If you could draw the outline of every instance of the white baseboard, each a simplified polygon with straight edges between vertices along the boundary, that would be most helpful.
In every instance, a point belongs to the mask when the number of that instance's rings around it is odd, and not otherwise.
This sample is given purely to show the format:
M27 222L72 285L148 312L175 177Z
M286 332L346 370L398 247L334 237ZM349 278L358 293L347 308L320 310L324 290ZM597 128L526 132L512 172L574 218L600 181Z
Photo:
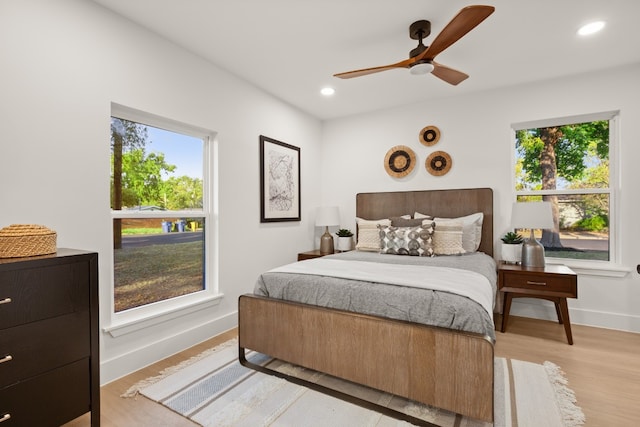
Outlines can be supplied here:
M168 336L160 340L143 347L109 360L102 360L100 366L100 381L102 386L142 368L186 349L236 327L238 316L237 311L221 317L214 319L191 329L183 331L172 336Z
M604 312L574 308L569 308L569 314L571 323L589 326L640 333L640 316L625 315L617 313ZM511 306L510 315L535 318L545 320L557 321L557 317L554 305L550 302L533 299L514 299Z

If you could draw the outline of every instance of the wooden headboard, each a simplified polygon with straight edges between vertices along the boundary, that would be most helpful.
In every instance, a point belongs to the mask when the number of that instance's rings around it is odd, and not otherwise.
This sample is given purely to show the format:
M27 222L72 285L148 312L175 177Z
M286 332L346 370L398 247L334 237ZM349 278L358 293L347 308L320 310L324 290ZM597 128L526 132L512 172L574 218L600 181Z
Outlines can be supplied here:
M356 197L356 217L373 220L394 217L408 214L412 215L417 212L437 217L454 218L480 212L484 214L482 237L479 250L493 257L493 191L489 188L478 188L474 189L458 189L393 192L359 193Z

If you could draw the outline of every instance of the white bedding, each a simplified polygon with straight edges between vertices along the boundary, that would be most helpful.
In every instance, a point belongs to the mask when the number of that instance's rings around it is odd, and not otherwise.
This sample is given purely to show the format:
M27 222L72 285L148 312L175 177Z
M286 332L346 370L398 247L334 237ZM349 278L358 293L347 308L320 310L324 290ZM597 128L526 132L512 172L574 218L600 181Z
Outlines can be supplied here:
M394 285L421 288L452 293L466 297L478 303L492 316L494 299L492 286L489 280L481 274L472 271L446 267L411 265L384 264L375 262L331 259L326 257L288 264L269 271L275 273L285 273L327 276L371 282L382 282Z

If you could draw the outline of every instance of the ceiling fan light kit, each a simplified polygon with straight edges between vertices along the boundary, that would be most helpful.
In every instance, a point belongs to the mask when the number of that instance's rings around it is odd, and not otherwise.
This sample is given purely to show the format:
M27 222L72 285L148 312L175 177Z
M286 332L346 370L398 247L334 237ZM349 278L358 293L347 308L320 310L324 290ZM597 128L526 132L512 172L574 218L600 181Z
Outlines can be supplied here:
M410 73L414 75L420 75L427 74L432 72L434 68L433 64L429 62L425 62L421 63L418 63L413 65L410 69Z
M456 42L492 14L495 10L494 6L478 5L472 5L461 9L436 37L428 47L423 44L423 39L431 34L431 21L424 20L416 21L410 25L409 32L411 38L419 41L418 46L411 51L408 58L393 64L357 70L335 74L335 77L346 79L357 77L397 68L408 68L412 74L425 74L430 73L451 85L456 85L468 78L467 74L438 63L433 60L440 53Z

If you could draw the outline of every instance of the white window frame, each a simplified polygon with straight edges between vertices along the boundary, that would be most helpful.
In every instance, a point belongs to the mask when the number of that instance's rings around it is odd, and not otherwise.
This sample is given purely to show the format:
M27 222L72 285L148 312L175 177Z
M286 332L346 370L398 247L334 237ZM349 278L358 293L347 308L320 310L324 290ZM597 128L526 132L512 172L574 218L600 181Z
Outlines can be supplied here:
M180 216L205 218L204 237L205 241L204 290L115 313L114 298L114 257L111 251L111 275L109 296L110 316L108 326L103 329L114 337L139 330L189 313L205 309L219 303L224 294L219 294L218 270L218 237L219 233L218 214L217 146L216 133L210 130L191 125L114 103L111 103L111 116L198 138L203 140L203 210L180 211ZM119 218L164 218L167 212L143 212L119 211L110 210L111 230L113 234L113 220Z
M512 175L511 188L513 192L513 200L516 201L518 196L579 194L609 194L609 261L595 260L583 260L568 258L561 258L547 257L547 262L551 264L558 263L564 264L581 273L600 276L622 277L628 273L628 268L623 268L620 262L620 253L621 249L619 229L619 209L618 196L620 192L619 149L619 110L596 113L561 117L550 119L516 123L511 124L511 158L514 162L516 157L515 138L517 130L558 126L576 123L582 123L603 120L609 121L609 189L603 189L519 191L515 191L516 185L515 169L511 167Z

